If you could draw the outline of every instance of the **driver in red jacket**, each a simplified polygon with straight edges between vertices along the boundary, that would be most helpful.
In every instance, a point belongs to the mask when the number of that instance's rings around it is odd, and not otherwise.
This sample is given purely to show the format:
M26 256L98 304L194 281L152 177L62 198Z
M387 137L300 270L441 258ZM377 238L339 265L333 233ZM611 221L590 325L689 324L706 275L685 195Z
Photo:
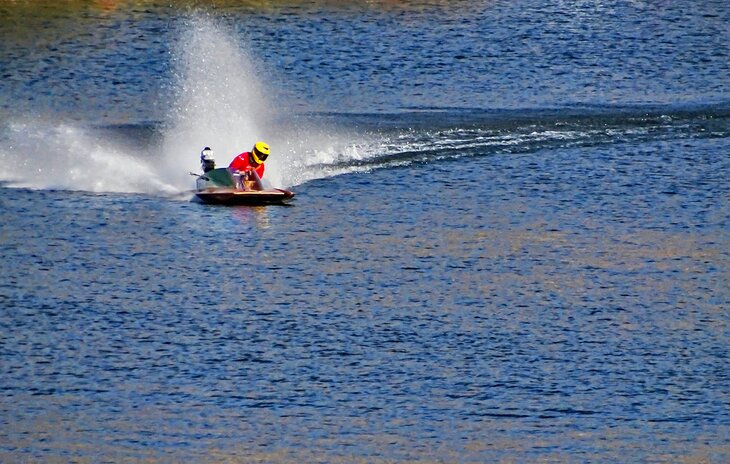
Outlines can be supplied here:
M229 166L229 170L233 172L238 171L242 173L250 169L255 170L259 178L263 178L265 168L264 161L268 158L270 151L268 144L261 142L257 142L250 152L243 152L233 159Z

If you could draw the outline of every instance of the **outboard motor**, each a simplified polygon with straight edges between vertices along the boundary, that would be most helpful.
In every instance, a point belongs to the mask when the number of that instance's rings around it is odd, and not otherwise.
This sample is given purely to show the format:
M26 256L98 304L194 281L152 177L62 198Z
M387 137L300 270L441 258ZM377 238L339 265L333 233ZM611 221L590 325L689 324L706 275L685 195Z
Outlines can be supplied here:
M215 162L212 151L209 147L205 147L201 152L200 161L201 159L201 166L204 174L205 173L215 169Z

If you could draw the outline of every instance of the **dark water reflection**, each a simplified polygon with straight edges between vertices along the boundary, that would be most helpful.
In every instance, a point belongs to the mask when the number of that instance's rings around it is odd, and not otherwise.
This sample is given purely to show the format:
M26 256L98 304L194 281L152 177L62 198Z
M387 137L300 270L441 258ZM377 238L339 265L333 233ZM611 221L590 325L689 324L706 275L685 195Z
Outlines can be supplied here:
M468 158L457 164L431 164L341 176L301 186L294 208L219 208L165 199L1 189L3 275L0 280L2 343L0 455L4 460L121 461L359 462L612 461L722 462L728 457L728 263L727 158L713 155L728 149L726 139L703 139Z

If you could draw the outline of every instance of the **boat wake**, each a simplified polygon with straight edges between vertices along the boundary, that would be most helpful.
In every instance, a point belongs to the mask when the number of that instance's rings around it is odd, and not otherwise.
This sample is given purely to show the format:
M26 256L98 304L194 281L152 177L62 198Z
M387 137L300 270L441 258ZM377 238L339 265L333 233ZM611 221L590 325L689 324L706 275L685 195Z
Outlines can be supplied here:
M190 16L173 55L169 112L160 123L133 125L100 125L54 121L49 117L20 117L0 124L0 183L12 187L151 194L179 198L193 189L189 172L198 172L199 152L205 146L212 147L218 166L226 166L235 155L250 148L256 140L267 140L273 151L268 161L265 182L268 186L288 188L316 179L375 169L436 162L462 157L528 153L546 149L598 146L602 144L696 137L727 137L730 116L727 106L689 109L583 108L563 110L489 111L409 111L394 115L368 115L336 114L314 111L296 115L280 87L287 85L263 78L273 73L251 56L251 46L231 39L238 35L224 25L204 16Z
M149 158L144 150L139 150L108 135L109 131L80 126L76 124L34 120L26 122L15 121L7 125L0 136L3 147L0 151L0 181L9 187L87 191L92 192L127 192L131 193L156 192L172 194L179 190L156 171L154 160Z

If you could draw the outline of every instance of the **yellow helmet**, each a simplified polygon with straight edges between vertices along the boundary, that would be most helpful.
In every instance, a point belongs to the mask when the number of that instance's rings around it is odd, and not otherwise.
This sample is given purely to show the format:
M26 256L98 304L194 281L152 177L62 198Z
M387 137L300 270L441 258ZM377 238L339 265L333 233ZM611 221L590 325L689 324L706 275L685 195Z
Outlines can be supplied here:
M258 164L262 164L269 157L270 151L269 145L264 142L257 142L254 146L251 152L254 161Z

